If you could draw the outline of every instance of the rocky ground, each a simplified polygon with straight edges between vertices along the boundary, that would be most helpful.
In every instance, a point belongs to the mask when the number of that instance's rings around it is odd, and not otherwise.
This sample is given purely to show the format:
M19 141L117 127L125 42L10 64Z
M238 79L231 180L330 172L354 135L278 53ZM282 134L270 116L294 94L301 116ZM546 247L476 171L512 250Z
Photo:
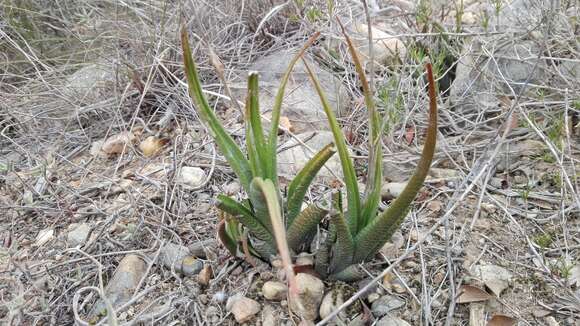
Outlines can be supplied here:
M580 185L580 104L579 5L574 1L515 0L411 1L368 1L373 33L373 55L369 54L365 13L359 1L200 1L7 1L0 4L0 48L2 55L0 97L0 319L4 325L132 324L191 325L321 325L345 300L357 298L330 323L340 325L580 325ZM398 195L418 160L426 125L427 100L423 79L423 61L428 52L438 75L440 112L438 145L430 174L400 232L364 268L369 277L349 284L321 280L307 272L296 275L304 305L299 319L278 264L249 263L231 258L215 236L219 215L213 204L218 193L242 197L241 188L198 117L187 95L178 35L182 22L187 26L208 97L229 132L242 144L244 135L241 112L248 70L260 71L260 102L266 124L277 85L290 57L317 30L323 37L308 53L342 125L363 184L368 152L366 114L361 91L335 17L345 23L372 77L381 113L385 116L383 209ZM314 152L333 140L317 96L300 63L295 69L285 99L280 137L279 167L282 186ZM308 194L308 202L320 201L341 185L340 161L331 159ZM312 265L312 256L298 255L295 266Z

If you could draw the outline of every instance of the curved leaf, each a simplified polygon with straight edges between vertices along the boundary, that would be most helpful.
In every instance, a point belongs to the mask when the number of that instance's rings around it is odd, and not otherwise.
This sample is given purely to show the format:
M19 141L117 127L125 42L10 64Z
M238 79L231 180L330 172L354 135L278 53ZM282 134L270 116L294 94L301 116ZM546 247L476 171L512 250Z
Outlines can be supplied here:
M262 126L259 104L258 73L254 72L250 72L248 79L248 82L245 117L246 123L246 144L250 163L254 176L266 177L267 163L268 159L267 158L266 148Z
M240 222L251 231L252 235L258 238L267 242L273 246L275 242L272 235L264 225L253 215L251 211L244 206L238 202L229 197L223 195L218 196L219 203L218 201L217 207L221 210L229 214L240 221Z
M300 172L296 176L289 185L287 195L286 226L291 227L295 218L300 212L306 192L312 181L318 172L335 152L334 145L331 143L326 146L318 152L315 156L311 158Z
M338 271L334 274L330 275L329 279L333 280L337 280L345 282L352 282L360 280L364 278L368 275L364 270L360 268L358 264L354 264L348 266L342 270Z
M287 238L289 247L296 251L299 246L302 245L312 232L316 231L316 228L320 222L328 212L328 211L315 205L311 205L302 211L290 226L287 232Z
M331 128L342 166L347 191L348 219L349 228L355 235L361 224L360 215L360 199L356 175L353 163L347 148L346 141L338 122L316 76L304 59L303 61L309 76L318 94Z
M343 202L342 193L340 189L338 189L338 191L332 193L331 196L331 207L337 211L341 213L345 213L343 211Z
M209 128L211 134L227 161L238 177L243 187L247 192L252 178L252 174L249 163L239 147L232 138L225 130L208 103L204 95L197 71L196 65L193 59L189 44L187 32L184 25L181 30L181 38L184 64L188 83L188 91L190 96L194 101L199 110L200 117Z
M219 223L217 227L217 232L218 238L220 241L233 257L237 257L237 243L230 235L227 231L226 226L227 221L223 218Z
M381 214L362 230L357 236L355 240L357 245L354 262L356 263L364 261L376 253L400 226L404 219L413 200L422 186L430 167L436 146L437 130L437 102L435 90L435 84L431 65L429 62L426 66L429 85L428 89L430 102L429 124L426 138L423 150L415 172L402 192L393 202L387 210Z
M266 228L270 234L273 234L272 226L271 222L270 213L268 209L265 197L263 192L256 182L258 180L265 181L261 178L255 177L250 185L250 190L248 194L253 210L255 218Z
M347 43L349 52L353 60L354 65L362 86L365 102L368 112L370 132L369 141L369 161L368 168L367 183L365 188L364 201L360 218L362 222L357 232L369 223L375 216L377 212L380 199L380 194L382 182L382 146L380 138L381 132L380 121L380 117L375 104L371 86L366 79L365 71L354 46L344 27L338 18L337 19Z
M333 274L340 271L352 264L353 257L355 248L353 239L343 215L339 213L334 213L331 217L330 221L333 225L336 231L336 243L334 247L333 256L331 262L331 270Z
M293 68L298 60L300 59L307 49L309 47L314 43L321 33L317 32L311 36L297 54L291 60L288 67L281 80L274 102L272 109L271 128L268 138L268 147L267 158L269 158L269 165L267 169L267 178L273 180L276 187L278 183L277 177L277 158L276 154L279 123L281 114L281 108L284 97L285 90Z

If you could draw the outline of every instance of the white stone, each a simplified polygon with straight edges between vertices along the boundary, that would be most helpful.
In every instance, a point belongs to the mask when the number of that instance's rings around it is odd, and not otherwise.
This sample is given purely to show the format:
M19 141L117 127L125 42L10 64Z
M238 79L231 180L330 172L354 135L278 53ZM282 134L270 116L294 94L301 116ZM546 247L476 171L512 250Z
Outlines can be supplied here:
M298 296L298 300L291 295L289 303L291 310L306 320L316 320L318 317L319 309L324 293L324 285L321 280L309 274L301 273L297 274L295 279L297 287Z
M294 177L318 151L330 143L334 143L334 139L330 131L322 131L320 132L308 132L303 134L297 135L313 152L293 138L288 141L281 146L283 150L279 154L277 162L280 175L290 179ZM318 177L334 178L332 171L339 177L343 175L339 157L336 152L326 163L324 167L319 170Z
M288 122L292 125L295 133L317 130L329 130L324 111L318 94L309 79L303 62L299 60L293 68L292 75L286 87L284 99L282 106L282 115L288 118ZM290 51L279 51L258 59L251 66L249 70L259 72L259 80L260 92L259 101L261 110L266 118L270 119L272 109L281 79L287 68L290 61L298 49ZM321 68L316 62L309 60L308 64L316 75L332 109L339 115L347 105L348 95L342 82L331 73ZM231 83L234 94L238 99L245 99L247 83L244 81ZM269 123L264 123L266 130L270 130Z
M399 61L405 58L407 50L405 44L399 39L385 32L374 26L371 27L373 39L373 49L374 61L383 65L390 65ZM368 25L364 24L357 24L354 28L357 35L353 36L353 41L357 47L357 51L361 60L366 61L370 60L370 55L368 37Z
M180 170L179 176L177 182L187 188L195 188L200 187L204 183L206 176L205 171L198 167L183 166Z
M231 312L238 323L244 323L250 321L254 316L260 312L261 308L259 303L252 299L241 296L233 296L228 299L228 301L226 305L226 309Z
M381 193L383 199L386 200L394 199L398 197L402 192L407 185L407 182L390 182L392 183L387 183L382 186Z
M286 299L288 288L284 283L275 281L268 281L263 284L262 290L262 294L266 299L276 301L280 301Z

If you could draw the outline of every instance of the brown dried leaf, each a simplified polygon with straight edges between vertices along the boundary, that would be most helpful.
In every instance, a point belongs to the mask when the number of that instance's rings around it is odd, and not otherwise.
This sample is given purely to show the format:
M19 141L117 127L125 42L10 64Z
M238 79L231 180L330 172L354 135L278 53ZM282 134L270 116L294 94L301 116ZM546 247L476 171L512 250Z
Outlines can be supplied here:
M483 290L474 286L466 285L462 285L459 290L460 295L457 299L457 303L466 303L484 301L488 300L493 297Z
M145 90L145 87L142 81L141 80L139 73L132 67L130 67L131 73L132 71L131 77L133 84L138 90L140 94L143 94Z
M412 144L413 141L415 136L415 131L413 127L407 127L405 135L405 139L407 144L408 145Z
M142 152L144 156L148 157L153 156L159 152L168 141L169 140L165 139L158 138L154 136L149 136L144 140L140 143L139 148Z
M287 130L291 132L294 132L295 128L294 127L291 123L288 117L284 116L281 116L279 122L280 128L281 126L283 130Z
M511 326L516 325L517 321L517 319L504 315L498 314L492 317L487 324L487 326Z
M130 132L124 132L110 137L102 144L101 150L105 153L109 155L116 154L120 154L124 151L126 151L126 147L129 147L134 142L136 138L134 134Z
M214 52L213 48L209 47L209 56L210 62L217 72L220 77L224 75L225 69L225 67L218 55Z
M425 206L429 209L429 210L435 213L439 212L442 208L442 204L441 201L435 200L431 201Z

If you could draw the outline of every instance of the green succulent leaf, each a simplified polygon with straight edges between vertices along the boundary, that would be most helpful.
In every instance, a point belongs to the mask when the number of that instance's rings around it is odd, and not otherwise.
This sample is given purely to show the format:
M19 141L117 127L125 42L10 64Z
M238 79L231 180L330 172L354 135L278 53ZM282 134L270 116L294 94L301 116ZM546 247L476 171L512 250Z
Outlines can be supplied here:
M239 147L232 138L225 130L208 103L203 93L202 87L199 78L196 65L193 58L189 44L187 32L184 26L181 30L181 38L184 64L188 83L188 91L190 96L194 101L199 110L200 117L208 127L211 134L229 164L238 177L245 190L249 191L249 186L253 176L249 163Z
M331 143L323 148L309 160L302 170L297 174L288 187L287 200L287 207L286 226L291 227L294 220L299 213L307 190L315 176L328 160L335 152L334 145Z
M340 127L331 107L321 86L315 74L304 59L304 64L311 80L318 94L331 128L340 159L344 176L344 180L347 188L348 222L350 230L355 235L362 222L360 219L360 199L356 175L353 163L348 150L345 138Z
M352 282L360 280L367 276L363 269L360 268L358 264L354 264L346 267L345 269L341 270L334 274L330 275L330 280L337 280L345 282Z
M333 224L330 224L329 230L325 241L321 244L316 253L315 262L315 271L319 274L324 278L326 278L328 274L330 265L330 254L332 247L336 240L336 230Z
M227 196L222 195L218 195L218 202L217 207L228 214L239 220L242 224L250 230L254 236L267 242L273 246L275 243L271 233L254 215L251 211L240 203Z
M333 255L331 263L331 271L340 271L352 264L355 248L353 238L350 232L343 214L337 212L331 215L330 223L332 223L336 232L336 243L335 243Z
M272 227L270 215L263 191L258 186L257 180L263 181L263 178L255 177L250 186L249 198L252 205L253 210L255 218L262 224L271 235L272 233Z
M291 60L288 67L281 80L274 102L272 109L271 129L268 138L268 151L266 157L269 158L269 165L267 171L268 173L267 178L273 180L274 184L277 185L277 158L276 154L279 122L281 115L281 107L283 102L285 90L291 74L292 70L296 63L310 46L316 41L321 32L317 32L308 39L308 40L296 55Z
M343 202L342 193L339 188L339 190L333 193L332 194L331 203L331 207L335 210L341 213L343 213Z
M377 213L379 204L381 197L382 175L382 154L381 145L380 143L372 149L373 155L369 155L369 169L365 191L365 200L363 204L361 221L363 221L362 227L368 225L375 217Z
M228 233L227 224L228 223L224 218L218 225L217 232L219 240L223 244L233 257L237 257L237 241Z
M262 126L259 104L258 74L255 72L250 72L248 79L248 90L245 116L246 122L246 140L248 152L248 155L253 173L254 176L258 176L266 178L266 171L268 167L268 160L266 150L266 146Z
M380 118L373 96L372 89L367 80L365 72L355 48L342 23L338 20L340 26L347 43L349 52L352 58L358 76L362 86L365 102L368 112L370 130L369 145L369 167L364 197L365 198L360 219L362 221L357 232L366 225L374 218L378 210L382 181L382 146L380 138L381 133Z
M288 244L290 248L296 251L310 236L314 232L316 231L316 228L320 222L328 212L328 210L321 208L316 205L309 205L306 209L302 211L290 226L287 233Z
M355 255L354 262L362 262L373 256L400 226L404 219L412 202L422 186L430 167L435 152L437 133L437 102L435 90L435 83L431 65L429 62L426 66L428 79L428 87L430 103L429 108L429 123L427 135L421 157L414 173L407 185L402 192L393 202L388 209L372 221L356 236L355 241L357 246Z

